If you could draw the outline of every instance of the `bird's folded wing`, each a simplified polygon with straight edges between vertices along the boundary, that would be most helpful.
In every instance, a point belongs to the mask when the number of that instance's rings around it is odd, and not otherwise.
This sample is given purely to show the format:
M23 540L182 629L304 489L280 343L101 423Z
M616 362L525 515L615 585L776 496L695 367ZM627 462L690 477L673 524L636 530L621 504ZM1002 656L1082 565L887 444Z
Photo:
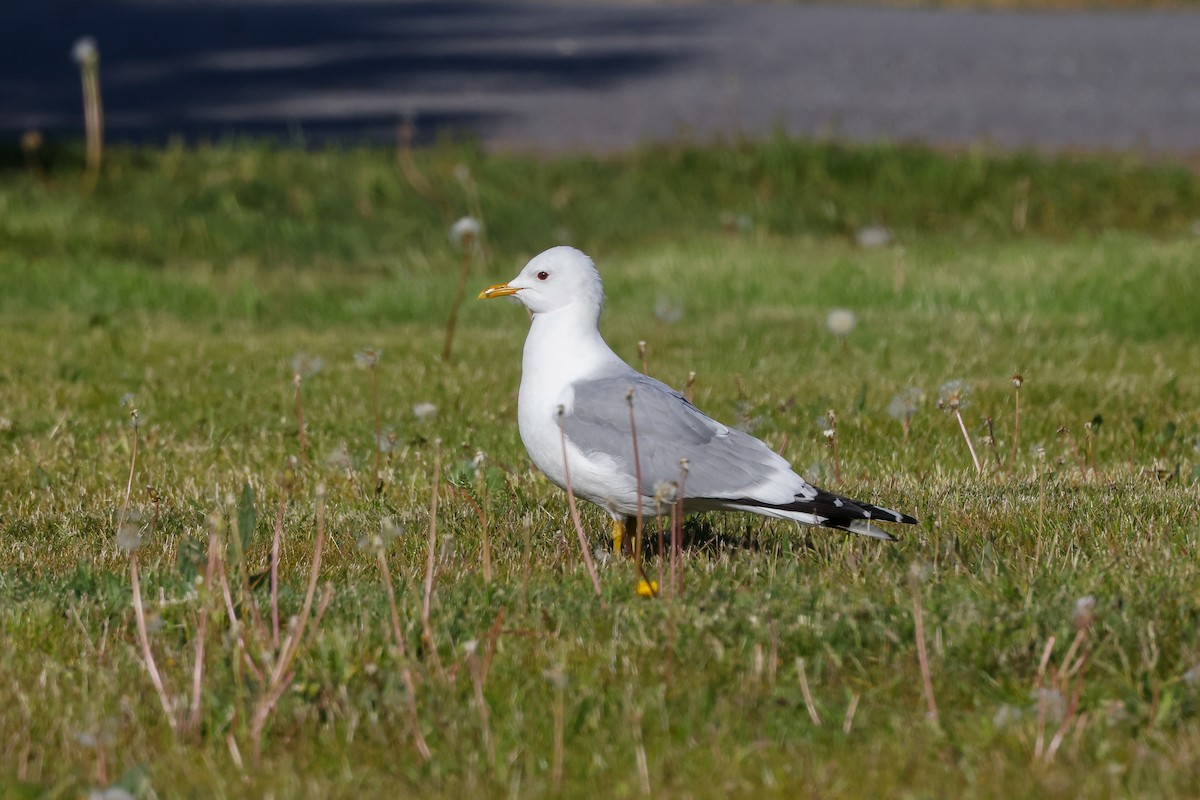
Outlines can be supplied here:
M626 374L581 381L573 384L573 401L563 420L565 436L583 452L604 454L634 472L634 439L630 421L630 389L641 472L641 485L644 496L653 496L659 483L681 481L681 458L689 461L684 487L687 498L750 499L765 503L784 503L816 496L817 491L792 471L788 463L756 438L726 426L704 415L680 394L663 383L632 371Z

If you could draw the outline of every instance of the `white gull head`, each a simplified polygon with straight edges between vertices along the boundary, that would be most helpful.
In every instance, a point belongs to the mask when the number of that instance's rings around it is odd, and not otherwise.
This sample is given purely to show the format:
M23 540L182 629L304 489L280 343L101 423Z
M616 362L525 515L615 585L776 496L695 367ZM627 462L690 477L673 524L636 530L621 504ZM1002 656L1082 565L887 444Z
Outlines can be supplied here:
M531 259L518 275L508 282L487 288L478 297L483 298L514 296L535 315L550 313L569 308L597 318L603 305L604 296L600 276L591 258L577 249L567 246L557 246L549 249Z

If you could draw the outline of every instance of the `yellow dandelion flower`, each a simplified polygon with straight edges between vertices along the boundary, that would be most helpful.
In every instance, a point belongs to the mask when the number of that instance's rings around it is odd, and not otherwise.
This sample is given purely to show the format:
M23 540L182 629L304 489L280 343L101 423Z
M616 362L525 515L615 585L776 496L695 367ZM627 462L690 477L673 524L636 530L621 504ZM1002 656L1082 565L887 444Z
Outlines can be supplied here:
M642 597L654 597L658 595L659 589L659 585L657 581L648 581L644 579L638 581L636 591L637 594Z

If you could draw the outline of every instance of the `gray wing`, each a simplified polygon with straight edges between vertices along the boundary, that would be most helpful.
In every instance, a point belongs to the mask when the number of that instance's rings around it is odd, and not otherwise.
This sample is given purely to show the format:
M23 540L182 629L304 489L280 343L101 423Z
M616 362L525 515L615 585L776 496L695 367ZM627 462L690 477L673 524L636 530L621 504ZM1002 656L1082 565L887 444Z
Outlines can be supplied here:
M585 453L602 453L627 466L631 474L635 471L628 396L631 388L641 474L641 489L644 496L653 496L658 482L679 482L681 473L680 459L686 458L690 464L684 487L687 498L754 499L769 503L787 503L799 498L812 499L818 492L792 471L789 464L756 438L709 418L666 384L632 371L626 374L583 381L573 384L573 404L563 421L565 436Z

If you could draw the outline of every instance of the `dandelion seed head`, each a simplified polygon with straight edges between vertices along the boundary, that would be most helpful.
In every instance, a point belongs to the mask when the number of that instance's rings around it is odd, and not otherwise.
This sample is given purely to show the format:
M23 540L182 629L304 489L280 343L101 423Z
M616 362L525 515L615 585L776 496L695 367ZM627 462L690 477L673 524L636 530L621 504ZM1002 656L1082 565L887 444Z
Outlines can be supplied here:
M86 36L76 40L71 49L71 58L79 65L85 67L93 66L98 63L99 59L98 45L94 37Z
M320 372L323 367L323 359L318 356L314 356L302 351L295 354L290 361L291 370L294 376L298 379L308 378Z
M678 491L679 487L677 482L664 480L656 483L654 487L654 497L656 508L660 510L668 507L674 504L678 498Z
M848 336L855 328L857 323L856 318L854 313L848 309L842 308L835 308L828 313L826 323L828 330L836 336L841 337Z
M452 171L455 179L461 183L468 183L472 178L471 168L465 163L460 162L455 164Z
M142 545L142 538L140 525L135 522L126 520L118 529L115 542L118 549L126 555L130 555L137 551Z
M382 537L378 534L362 534L357 540L356 545L359 549L364 551L379 552L384 549L384 542Z
M420 421L427 421L432 420L437 415L438 409L435 404L428 402L421 402L413 405L412 409L414 416Z
M888 407L888 413L894 419L904 422L911 420L916 413L924 399L924 392L919 387L909 387L892 397Z
M354 353L354 359L356 366L362 369L369 369L376 366L383 351L372 348L367 348Z
M396 431L391 427L387 427L380 432L376 437L376 445L380 453L390 453L395 449L398 439Z
M337 470L350 470L353 465L352 459L350 455L348 445L343 441L335 445L327 454L325 458L325 463L327 467Z
M860 247L869 248L876 248L885 246L891 243L892 239L892 234L886 227L879 225L871 225L858 229L856 236L857 243Z
M473 250L477 248L483 233L483 226L480 221L470 216L459 218L450 228L449 237L452 244L461 251Z
M1013 387L1016 389L1020 389L1022 387L1024 378L1021 374L1018 373L1013 375L1011 379Z
M1077 630L1081 630L1090 627L1094 619L1094 614L1096 603L1096 598L1090 594L1079 598L1075 601L1072 617L1073 623Z
M964 382L960 380L952 380L943 384L939 390L938 408L951 413L957 412L968 405L968 397L970 393L970 387Z
M993 716L992 722L994 727L998 729L1004 729L1013 727L1020 723L1023 717L1023 713L1021 709L1013 705L1005 703L1000 705Z
M566 689L569 682L564 669L559 666L543 671L543 675L551 685L558 689Z
M1061 692L1048 687L1041 687L1031 692L1031 697L1034 701L1034 709L1041 719L1052 725L1058 725L1063 719L1065 708L1065 701Z
M0 433L6 433L12 431L14 424L11 418L4 416L0 416ZM1200 452L1200 438L1197 441L1197 448Z
M395 521L391 515L380 518L380 535L385 543L389 543L399 538L404 532L403 527Z
M683 313L683 305L678 299L664 295L661 295L657 301L654 310L655 317L661 322L668 325L676 323L682 319Z

